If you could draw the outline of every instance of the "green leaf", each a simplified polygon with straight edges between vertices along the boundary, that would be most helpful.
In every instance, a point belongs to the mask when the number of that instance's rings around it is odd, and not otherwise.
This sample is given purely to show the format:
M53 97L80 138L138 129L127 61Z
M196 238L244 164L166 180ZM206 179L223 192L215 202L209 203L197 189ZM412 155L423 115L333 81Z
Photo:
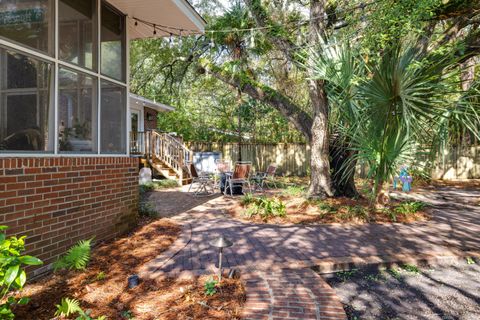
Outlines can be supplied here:
M27 297L23 297L16 303L19 305L25 305L29 303L31 299Z
M19 288L22 288L26 282L26 272L23 270L21 270L20 274L15 280L15 281Z
M39 259L35 257L29 256L23 256L19 258L19 260L20 262L26 265L40 265L44 263Z
M2 231L8 229L9 227L4 225L0 225L0 231Z
M19 265L14 265L7 269L4 278L5 283L8 285L12 284L15 280L19 272Z

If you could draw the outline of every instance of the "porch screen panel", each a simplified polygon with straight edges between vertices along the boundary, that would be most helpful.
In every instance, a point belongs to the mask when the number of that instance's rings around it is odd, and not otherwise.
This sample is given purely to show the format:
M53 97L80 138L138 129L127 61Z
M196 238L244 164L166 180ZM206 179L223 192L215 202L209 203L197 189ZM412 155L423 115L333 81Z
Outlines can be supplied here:
M127 131L126 120L126 88L107 81L101 81L101 110L100 114L101 120L101 139L101 153L126 153L126 135Z
M96 0L86 0L82 1L74 0L59 0L59 58L68 62L73 63L86 68L96 70L97 35L96 28L97 23L96 16Z
M126 75L125 69L126 63L126 37L125 16L115 10L102 1L101 12L101 73L119 81L125 81Z
M53 65L49 63L9 50L0 47L0 92L0 152L13 151L53 151L53 130L52 126L54 117L52 105L53 73Z
M0 0L0 37L10 40L37 50L47 54L53 56L54 46L54 0Z
M96 132L97 124L96 92L97 82L96 78L77 72L66 69L59 69L59 91L58 98L59 150L63 152L92 152L97 150L96 146L97 136Z

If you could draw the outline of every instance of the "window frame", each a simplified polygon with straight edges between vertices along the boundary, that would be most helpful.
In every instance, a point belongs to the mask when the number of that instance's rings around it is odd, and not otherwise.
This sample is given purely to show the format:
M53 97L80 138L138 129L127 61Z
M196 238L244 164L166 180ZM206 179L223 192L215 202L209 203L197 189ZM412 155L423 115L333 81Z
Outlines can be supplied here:
M101 144L101 81L108 81L125 88L126 96L125 119L128 119L130 104L129 94L130 90L130 83L129 52L130 48L129 37L129 18L119 10L104 0L96 0L97 12L96 18L97 38L97 67L95 71L75 64L64 61L59 58L59 20L58 11L59 0L55 0L54 17L54 56L52 56L16 42L4 38L0 38L0 45L4 47L8 50L13 50L25 55L51 63L53 70L53 85L50 92L52 108L54 113L54 120L53 125L49 123L49 128L53 128L53 152L48 152L10 151L0 152L0 158L11 157L30 157L35 156L42 157L50 157L54 156L61 157L121 157L130 156L129 147L128 123L126 122L123 134L126 136L125 143L125 153L101 153L100 142ZM66 153L59 150L58 114L59 106L59 71L62 67L94 77L97 81L96 95L97 103L97 115L96 140L96 152L84 153L86 152L70 152ZM121 81L110 77L101 73L101 8L103 2L123 16L125 28L125 47L124 62L125 81Z

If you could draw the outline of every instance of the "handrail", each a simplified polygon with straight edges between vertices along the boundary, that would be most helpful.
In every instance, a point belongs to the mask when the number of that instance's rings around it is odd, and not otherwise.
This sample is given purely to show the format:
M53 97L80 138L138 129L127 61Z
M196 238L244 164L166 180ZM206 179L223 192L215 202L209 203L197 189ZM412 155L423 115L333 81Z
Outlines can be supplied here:
M183 179L184 169L188 163L192 162L193 158L193 152L190 150L178 140L174 137L166 133L154 131L147 131L145 139L145 153L148 161L154 161L155 159L159 159L174 171L178 176L181 182Z

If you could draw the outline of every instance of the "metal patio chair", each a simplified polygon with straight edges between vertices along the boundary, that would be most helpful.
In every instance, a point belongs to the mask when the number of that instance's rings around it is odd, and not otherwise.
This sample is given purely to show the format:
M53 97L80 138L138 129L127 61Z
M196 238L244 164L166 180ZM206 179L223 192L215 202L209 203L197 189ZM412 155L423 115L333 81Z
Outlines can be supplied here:
M190 175L192 179L188 192L190 192L194 184L198 184L198 186L194 192L194 196L207 195L213 194L214 192L214 179L212 179L211 175L203 174L199 174L196 169L194 164L193 163L188 167ZM207 189L210 188L210 191Z
M276 189L277 187L275 180L275 174L277 169L277 165L275 164L270 164L267 169L266 172L257 172L253 178L252 179L252 180L254 184L254 191L261 190L259 191L264 192L267 185L269 183L273 184Z
M242 162L236 162L234 170L231 175L227 175L226 180L226 189L229 188L230 190L230 196L233 196L233 187L240 185L242 186L242 192L245 185L247 185L251 194L252 190L250 180L250 174L252 166L252 163L248 161Z

